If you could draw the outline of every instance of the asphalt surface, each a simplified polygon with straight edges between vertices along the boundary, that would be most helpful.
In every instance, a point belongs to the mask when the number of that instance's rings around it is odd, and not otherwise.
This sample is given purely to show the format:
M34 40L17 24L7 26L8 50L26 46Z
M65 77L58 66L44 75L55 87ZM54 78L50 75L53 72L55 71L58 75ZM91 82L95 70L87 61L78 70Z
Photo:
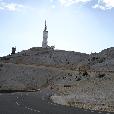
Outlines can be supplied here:
M61 106L63 105L58 105L53 103L44 96L39 92L19 92L15 93L0 93L0 114L114 114L114 113L105 112L95 111L80 109L75 108L71 107Z

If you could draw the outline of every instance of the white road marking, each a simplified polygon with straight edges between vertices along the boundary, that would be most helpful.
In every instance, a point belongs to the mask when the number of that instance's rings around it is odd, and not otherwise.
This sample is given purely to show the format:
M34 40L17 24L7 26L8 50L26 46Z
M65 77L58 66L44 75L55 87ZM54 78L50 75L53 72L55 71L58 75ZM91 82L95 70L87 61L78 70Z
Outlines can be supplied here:
M93 110L90 112L95 112Z
M101 113L103 112L99 112L97 113Z
M31 108L30 108L26 106L25 107L27 109L35 112L39 112L41 111Z
M28 106L27 109L30 109Z
M20 104L17 102L16 103L19 107Z
M30 108L31 111L34 109Z
M28 106L24 106L24 108L31 111L38 112L39 114L40 110L38 110L31 108ZM15 102L18 106L22 105L17 102L17 101ZM16 98L19 99L18 95ZM22 93L21 96L22 98Z
M35 112L41 112L38 110L34 110L36 109L32 110Z
M25 106L25 108L29 108L27 107Z

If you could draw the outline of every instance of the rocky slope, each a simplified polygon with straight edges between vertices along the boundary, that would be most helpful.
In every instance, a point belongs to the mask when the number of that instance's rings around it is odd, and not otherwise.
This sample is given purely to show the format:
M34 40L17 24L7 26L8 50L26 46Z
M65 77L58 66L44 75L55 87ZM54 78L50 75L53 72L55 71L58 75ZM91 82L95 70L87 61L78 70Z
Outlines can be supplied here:
M0 58L0 90L22 90L26 91L31 90L38 90L38 89L43 87L47 87L47 86L54 91L57 93L50 98L55 102L60 104L67 105L84 108L88 108L98 110L114 111L114 48L109 48L104 50L99 53L95 53L87 54L77 52L60 50L44 49L39 47L39 48L35 47L37 48L32 48L28 50L25 50L21 52L3 57Z

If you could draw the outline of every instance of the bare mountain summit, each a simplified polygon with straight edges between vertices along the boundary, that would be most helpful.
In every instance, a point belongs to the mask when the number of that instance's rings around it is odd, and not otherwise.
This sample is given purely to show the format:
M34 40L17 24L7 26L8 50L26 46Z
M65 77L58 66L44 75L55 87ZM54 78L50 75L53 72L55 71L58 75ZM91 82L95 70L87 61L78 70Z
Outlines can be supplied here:
M40 88L47 88L51 89L54 93L50 98L54 101L53 102L65 105L83 108L87 109L102 110L110 111L114 112L114 47L110 48L104 50L99 53L93 53L89 55L89 54L82 53L71 51L58 50L54 50L50 48L45 48L35 47L28 50L24 50L24 51L6 56L0 58L0 90L3 91L10 91L8 90L17 91L26 91L37 90Z

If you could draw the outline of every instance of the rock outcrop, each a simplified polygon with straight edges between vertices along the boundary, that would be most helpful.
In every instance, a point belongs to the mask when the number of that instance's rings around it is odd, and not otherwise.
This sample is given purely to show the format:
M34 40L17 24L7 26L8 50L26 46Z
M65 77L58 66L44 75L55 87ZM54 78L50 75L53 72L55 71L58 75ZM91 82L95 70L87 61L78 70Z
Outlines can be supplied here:
M0 90L20 90L24 91L37 90L40 88L49 86L48 87L57 93L55 95L51 97L53 101L60 104L78 107L84 108L89 109L87 108L98 110L114 111L114 56L114 48L109 48L104 50L99 53L94 53L88 54L70 51L58 50L39 48L35 47L37 48L32 48L18 53L6 56L0 58Z

